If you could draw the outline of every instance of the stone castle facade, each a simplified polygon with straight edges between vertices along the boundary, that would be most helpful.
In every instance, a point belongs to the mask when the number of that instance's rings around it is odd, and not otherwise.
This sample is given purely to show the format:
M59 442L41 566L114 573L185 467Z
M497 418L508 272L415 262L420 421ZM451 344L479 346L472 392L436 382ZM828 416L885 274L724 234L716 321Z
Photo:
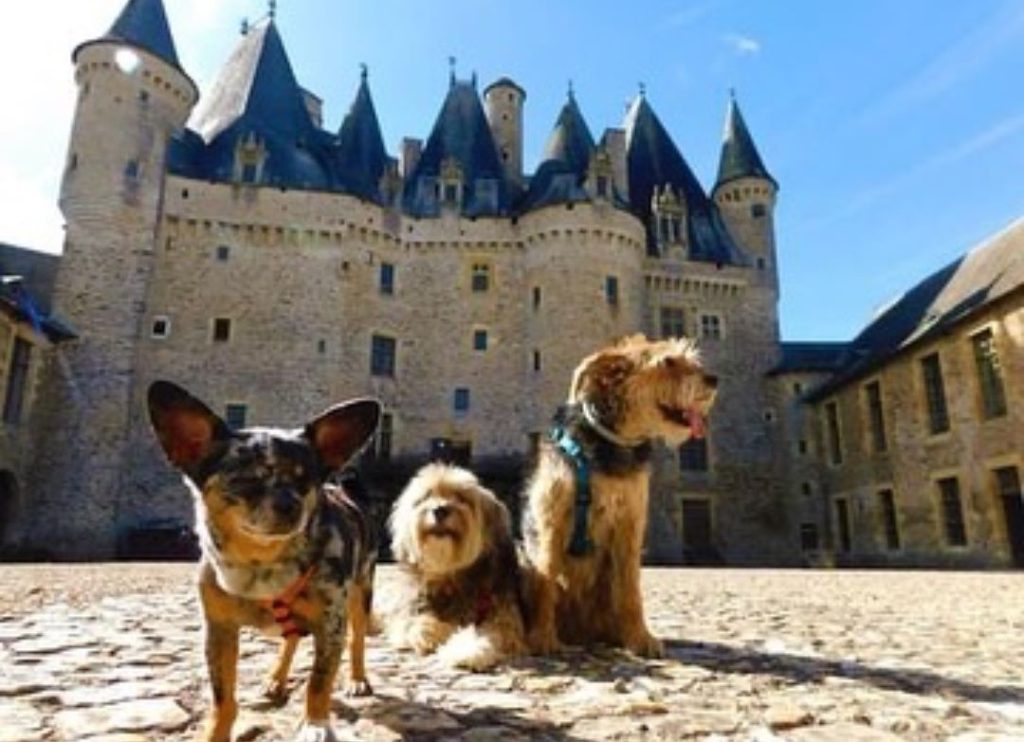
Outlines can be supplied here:
M796 564L837 550L833 494L861 487L823 460L822 403L807 401L805 392L836 377L847 361L848 344L782 344L778 324L779 282L773 217L778 186L765 167L734 99L729 103L719 173L710 194L701 186L643 93L634 100L623 124L594 139L571 92L558 116L536 172L523 173L523 89L505 77L478 91L476 82L453 79L427 141L405 139L396 158L384 148L365 70L350 110L336 133L323 128L319 98L299 86L272 17L247 28L216 84L202 96L178 60L161 0L130 0L107 34L78 46L73 55L79 94L60 197L67 237L52 295L53 310L77 335L39 355L29 425L33 442L11 466L20 486L5 538L24 552L78 558L112 557L126 531L190 517L188 497L156 448L144 407L145 389L159 377L181 383L236 424L299 424L333 402L357 395L377 395L386 405L385 423L366 462L372 486L386 505L413 466L436 456L469 463L513 501L517 482L581 358L621 334L695 336L720 389L706 442L656 453L646 555L651 562L723 561L738 564Z

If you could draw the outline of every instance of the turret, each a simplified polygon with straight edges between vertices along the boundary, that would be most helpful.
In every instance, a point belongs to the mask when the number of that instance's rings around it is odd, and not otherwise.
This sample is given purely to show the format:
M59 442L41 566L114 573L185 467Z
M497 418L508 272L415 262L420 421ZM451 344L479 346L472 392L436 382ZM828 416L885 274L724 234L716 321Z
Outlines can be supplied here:
M774 210L778 185L766 169L750 134L734 95L731 95L726 117L718 176L712 195L731 235L752 260L756 269L764 272L767 282L777 288L777 272L774 230Z
M130 0L107 34L80 45L73 51L78 97L59 202L66 221L66 238L54 295L54 309L76 329L80 338L67 346L48 383L39 434L48 441L34 467L38 481L32 483L40 513L52 502L66 509L59 518L41 516L36 534L41 546L49 539L65 542L68 556L113 556L114 544L95 540L95 533L114 533L120 494L119 469L124 465L131 436L127 427L140 400L133 398L138 344L143 329L147 291L154 264L169 138L183 126L197 97L196 85L180 67L161 0ZM76 471L74 479L49 473Z
M525 91L508 77L502 77L487 87L484 92L487 119L500 155L509 182L515 185L521 185L523 180L523 106L526 95Z

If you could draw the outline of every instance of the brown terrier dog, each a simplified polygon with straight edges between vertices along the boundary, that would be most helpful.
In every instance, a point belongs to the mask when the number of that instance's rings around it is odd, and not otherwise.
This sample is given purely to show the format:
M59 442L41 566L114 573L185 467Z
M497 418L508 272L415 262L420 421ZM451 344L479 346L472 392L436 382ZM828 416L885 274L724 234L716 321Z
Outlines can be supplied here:
M423 466L395 502L389 522L392 538L392 549L399 566L398 576L383 601L387 604L382 613L388 638L393 645L425 654L436 652L440 660L448 665L480 671L491 667L504 658L526 652L519 568L508 512L504 504L466 469L438 464Z
M703 371L694 345L686 339L651 341L637 334L586 358L575 370L567 405L557 412L549 440L542 442L535 470L527 487L524 529L529 559L539 575L539 583L531 595L531 649L544 653L558 649L563 641L584 644L602 642L626 648L642 656L662 656L662 643L649 632L644 615L640 584L642 547L646 529L652 441L658 437L675 446L705 433L706 417L715 397L717 380Z
M298 738L304 742L322 742L333 738L329 723L330 697L348 628L350 694L369 694L364 665L364 644L371 599L376 550L359 508L326 479L359 451L376 430L381 405L373 400L355 400L333 407L298 430L260 428L235 431L199 401L175 384L158 380L148 389L151 421L169 461L182 471L196 501L196 527L202 549L199 589L205 624L205 651L214 704L205 736L206 742L228 742L237 710L235 694L239 628L247 625L284 637L278 661L268 680L265 695L281 702L286 698L288 672L300 635L314 634L314 660L307 690L305 721Z

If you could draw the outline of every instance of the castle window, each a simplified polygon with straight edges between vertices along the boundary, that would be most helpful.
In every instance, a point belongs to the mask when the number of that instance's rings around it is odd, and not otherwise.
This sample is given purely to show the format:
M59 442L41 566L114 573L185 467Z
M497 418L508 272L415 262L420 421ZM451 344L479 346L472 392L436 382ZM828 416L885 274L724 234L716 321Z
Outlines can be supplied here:
M756 203L751 206L751 214L753 218L763 218L766 214L766 208L764 204Z
M806 455L808 451L808 445L806 439L799 439L797 446L798 453L801 455Z
M813 523L802 523L800 526L800 542L802 551L815 551L819 549L819 542L817 526Z
M938 480L937 485L939 489L941 511L943 522L946 543L950 546L967 546L967 540L958 478L953 477Z
M938 353L934 353L920 360L925 393L925 398L929 419L929 430L933 435L948 431L950 426L945 394L943 377L940 358Z
M320 355L326 353L327 345L326 341L320 338L317 342L317 350Z
M886 541L886 548L891 551L900 549L900 540L894 494L891 489L883 489L878 492L879 509Z
M151 337L161 339L169 336L171 323L169 318L166 316L158 316L153 319L151 327Z
M542 367L541 352L540 350L533 350L533 368L534 372L539 372Z
M379 290L382 295L393 295L394 291L395 266L390 263L384 262L380 264L379 275Z
M872 450L877 453L887 451L887 441L880 383L876 381L865 385L864 389L868 412Z
M455 413L459 414L463 414L469 411L470 405L470 391L468 388L460 387L454 390L453 407Z
M396 362L396 342L394 338L380 335L373 335L371 343L371 374L377 376L394 377Z
M607 198L609 190L608 186L609 184L609 180L607 176L601 175L596 178L596 184L597 196L600 198Z
M490 265L485 263L473 263L471 271L471 287L473 292L484 292L488 291L490 282Z
M701 324L701 338L708 340L720 340L723 336L723 330L721 317L714 314L702 314L700 318Z
M673 338L682 337L686 336L684 309L676 307L662 307L660 310L661 338Z
M692 438L679 447L679 457L680 469L685 472L706 472L709 468L709 462L707 440L706 438Z
M617 306L619 302L619 289L618 278L614 276L607 276L605 280L605 295L607 303L612 306Z
M73 171L77 169L78 159L78 154L73 152L70 156L67 167L68 171Z
M801 485L801 490L802 494L806 497L811 495L813 490L812 489L812 485L808 482L804 481Z
M533 309L536 310L540 309L542 294L541 287L535 286L532 291L532 299Z
M213 326L213 342L226 342L230 339L231 331L231 320L227 318L215 318Z
M971 337L976 368L981 395L983 418L990 419L1007 415L1006 399L1002 376L1001 363L994 342L993 333L989 328Z
M145 90L140 90L138 96L140 103L147 103L149 100L149 92Z
M241 182L249 184L256 184L258 177L258 169L256 163L243 163L241 170Z
M835 501L835 505L838 537L839 537L839 550L844 553L850 552L852 543L848 503L846 499L840 498Z
M21 420L31 361L31 346L29 342L17 336L14 340L12 355L7 376L6 393L3 412L3 422L9 424L18 424Z
M843 458L842 453L839 416L838 406L836 402L828 402L825 407L825 420L829 454L829 460L832 465L837 466L842 463Z
M454 183L447 183L444 185L443 198L444 205L452 206L457 205L458 199L458 185Z
M128 162L125 167L124 172L125 177L129 179L137 179L139 176L139 165L138 161L133 159Z
M219 245L216 250L216 257L218 261L225 262L228 260L230 252L229 246L225 245Z
M765 259L759 256L756 261L756 265L759 270L764 270L767 264Z
M225 421L229 427L235 430L244 428L246 424L247 408L246 404L234 403L225 405Z
M474 330L473 337L473 349L476 351L486 351L488 347L488 332L482 329Z

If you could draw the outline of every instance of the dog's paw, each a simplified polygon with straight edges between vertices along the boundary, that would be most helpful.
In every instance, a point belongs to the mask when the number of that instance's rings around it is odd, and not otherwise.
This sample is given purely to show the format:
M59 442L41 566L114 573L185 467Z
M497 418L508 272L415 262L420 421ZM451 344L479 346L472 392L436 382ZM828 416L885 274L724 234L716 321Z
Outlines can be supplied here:
M261 697L274 706L283 706L288 700L290 693L287 681L278 679L273 677L268 677L261 688Z
M295 738L295 742L336 742L336 738L328 721L316 722L307 720L301 726L298 733Z
M360 679L350 679L345 684L343 693L347 697L362 697L369 696L373 694L372 686L365 677Z
M633 637L626 638L625 645L626 649L641 657L654 659L664 657L664 651L663 643L649 632L645 631Z
M448 666L480 672L491 669L500 660L500 653L492 640L488 637L479 633L476 628L471 626L459 630L444 644L438 649L437 656L440 661Z

